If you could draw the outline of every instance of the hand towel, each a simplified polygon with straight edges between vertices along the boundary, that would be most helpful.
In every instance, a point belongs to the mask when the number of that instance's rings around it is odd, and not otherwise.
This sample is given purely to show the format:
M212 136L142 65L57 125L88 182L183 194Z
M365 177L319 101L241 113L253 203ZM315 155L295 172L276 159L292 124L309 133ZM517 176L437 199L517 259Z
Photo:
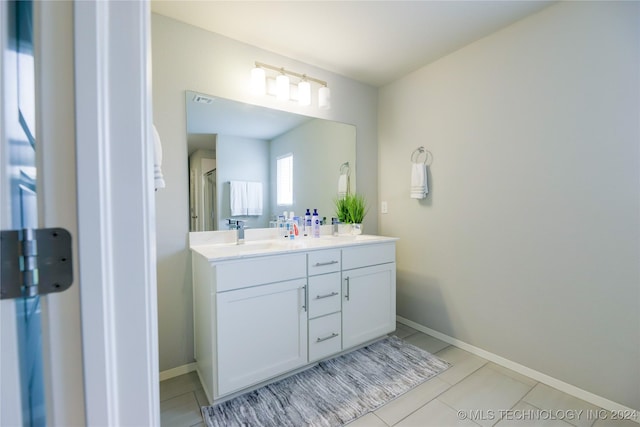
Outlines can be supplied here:
M412 163L411 172L411 178L410 197L416 199L421 199L425 198L428 192L427 173L426 165L423 163Z
M338 185L338 198L342 199L349 193L350 189L349 175L347 174L342 174L339 176Z
M162 165L163 155L161 142L160 137L155 125L153 125L154 147L154 181L156 190L160 188L165 188L165 183L161 167Z
M242 216L247 214L247 182L243 181L230 181L230 202L231 216Z
M263 211L263 201L262 182L247 182L247 215L253 216L257 216L262 215Z

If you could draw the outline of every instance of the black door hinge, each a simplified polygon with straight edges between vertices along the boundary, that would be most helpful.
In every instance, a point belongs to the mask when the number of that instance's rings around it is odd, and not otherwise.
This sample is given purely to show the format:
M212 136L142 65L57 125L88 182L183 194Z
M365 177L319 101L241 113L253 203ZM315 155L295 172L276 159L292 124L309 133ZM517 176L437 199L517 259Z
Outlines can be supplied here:
M72 242L70 233L62 228L45 228L41 229L6 230L0 232L0 299L8 299L26 297L64 291L70 287L73 281Z

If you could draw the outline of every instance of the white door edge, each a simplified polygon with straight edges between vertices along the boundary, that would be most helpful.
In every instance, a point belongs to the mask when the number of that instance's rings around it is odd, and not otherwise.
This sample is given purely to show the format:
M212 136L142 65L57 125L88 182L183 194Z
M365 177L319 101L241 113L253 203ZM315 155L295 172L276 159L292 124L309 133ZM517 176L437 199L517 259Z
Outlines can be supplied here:
M76 176L75 169L75 120L74 95L73 4L69 2L34 2L34 43L36 60L36 103L37 119L38 215L40 227L63 227L72 234L75 283L65 292L41 297L42 342L45 395L48 425L85 425L85 409L80 310L80 288L78 276Z
M74 2L76 105L79 243L83 352L85 377L86 420L88 425L159 425L159 373L158 364L154 198L151 118L150 45L150 11L148 2L80 2Z

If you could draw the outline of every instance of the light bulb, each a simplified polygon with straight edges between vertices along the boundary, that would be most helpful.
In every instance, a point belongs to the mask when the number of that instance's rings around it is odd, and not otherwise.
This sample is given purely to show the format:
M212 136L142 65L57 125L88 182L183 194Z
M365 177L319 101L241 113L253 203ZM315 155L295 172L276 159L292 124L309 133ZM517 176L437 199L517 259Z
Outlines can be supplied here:
M311 101L311 87L309 81L302 81L298 83L298 103L302 106L306 106L310 105Z
M289 95L290 87L289 79L286 75L282 74L276 77L276 96L278 100L290 100L290 93Z
M266 92L266 80L265 69L258 67L254 67L251 72L251 92L255 95L264 95Z
M319 108L324 109L330 109L331 105L330 93L330 89L326 86L324 86L319 89L319 94L318 92L319 97L318 102Z

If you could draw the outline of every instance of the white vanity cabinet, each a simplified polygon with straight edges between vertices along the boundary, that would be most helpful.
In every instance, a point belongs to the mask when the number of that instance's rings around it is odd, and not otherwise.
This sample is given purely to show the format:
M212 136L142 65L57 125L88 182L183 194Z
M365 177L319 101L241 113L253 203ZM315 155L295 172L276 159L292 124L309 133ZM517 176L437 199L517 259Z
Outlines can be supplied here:
M208 398L212 403L306 367L327 358L382 337L395 329L395 239L375 236L357 236L361 239L310 239L282 249L282 244L246 244L243 248L223 246L192 248L195 350L198 373ZM276 254L269 251L271 246L280 248ZM263 252L251 253L252 247Z
M343 301L342 308L343 347L347 348L355 346L389 333L395 331L396 309L396 278L395 247L394 243L344 248L342 254Z
M193 254L194 285L195 351L199 374L210 401L232 393L308 364L307 345L307 317L306 296L307 288L306 265L306 253L289 254L209 263L207 259Z
M307 315L305 309L305 279L299 279L221 293L217 295L218 355L218 391L220 395L228 394L305 365L307 361Z
M340 284L341 278L341 249L327 249L308 253L309 314L309 362L319 360L340 352L342 348L341 288Z

